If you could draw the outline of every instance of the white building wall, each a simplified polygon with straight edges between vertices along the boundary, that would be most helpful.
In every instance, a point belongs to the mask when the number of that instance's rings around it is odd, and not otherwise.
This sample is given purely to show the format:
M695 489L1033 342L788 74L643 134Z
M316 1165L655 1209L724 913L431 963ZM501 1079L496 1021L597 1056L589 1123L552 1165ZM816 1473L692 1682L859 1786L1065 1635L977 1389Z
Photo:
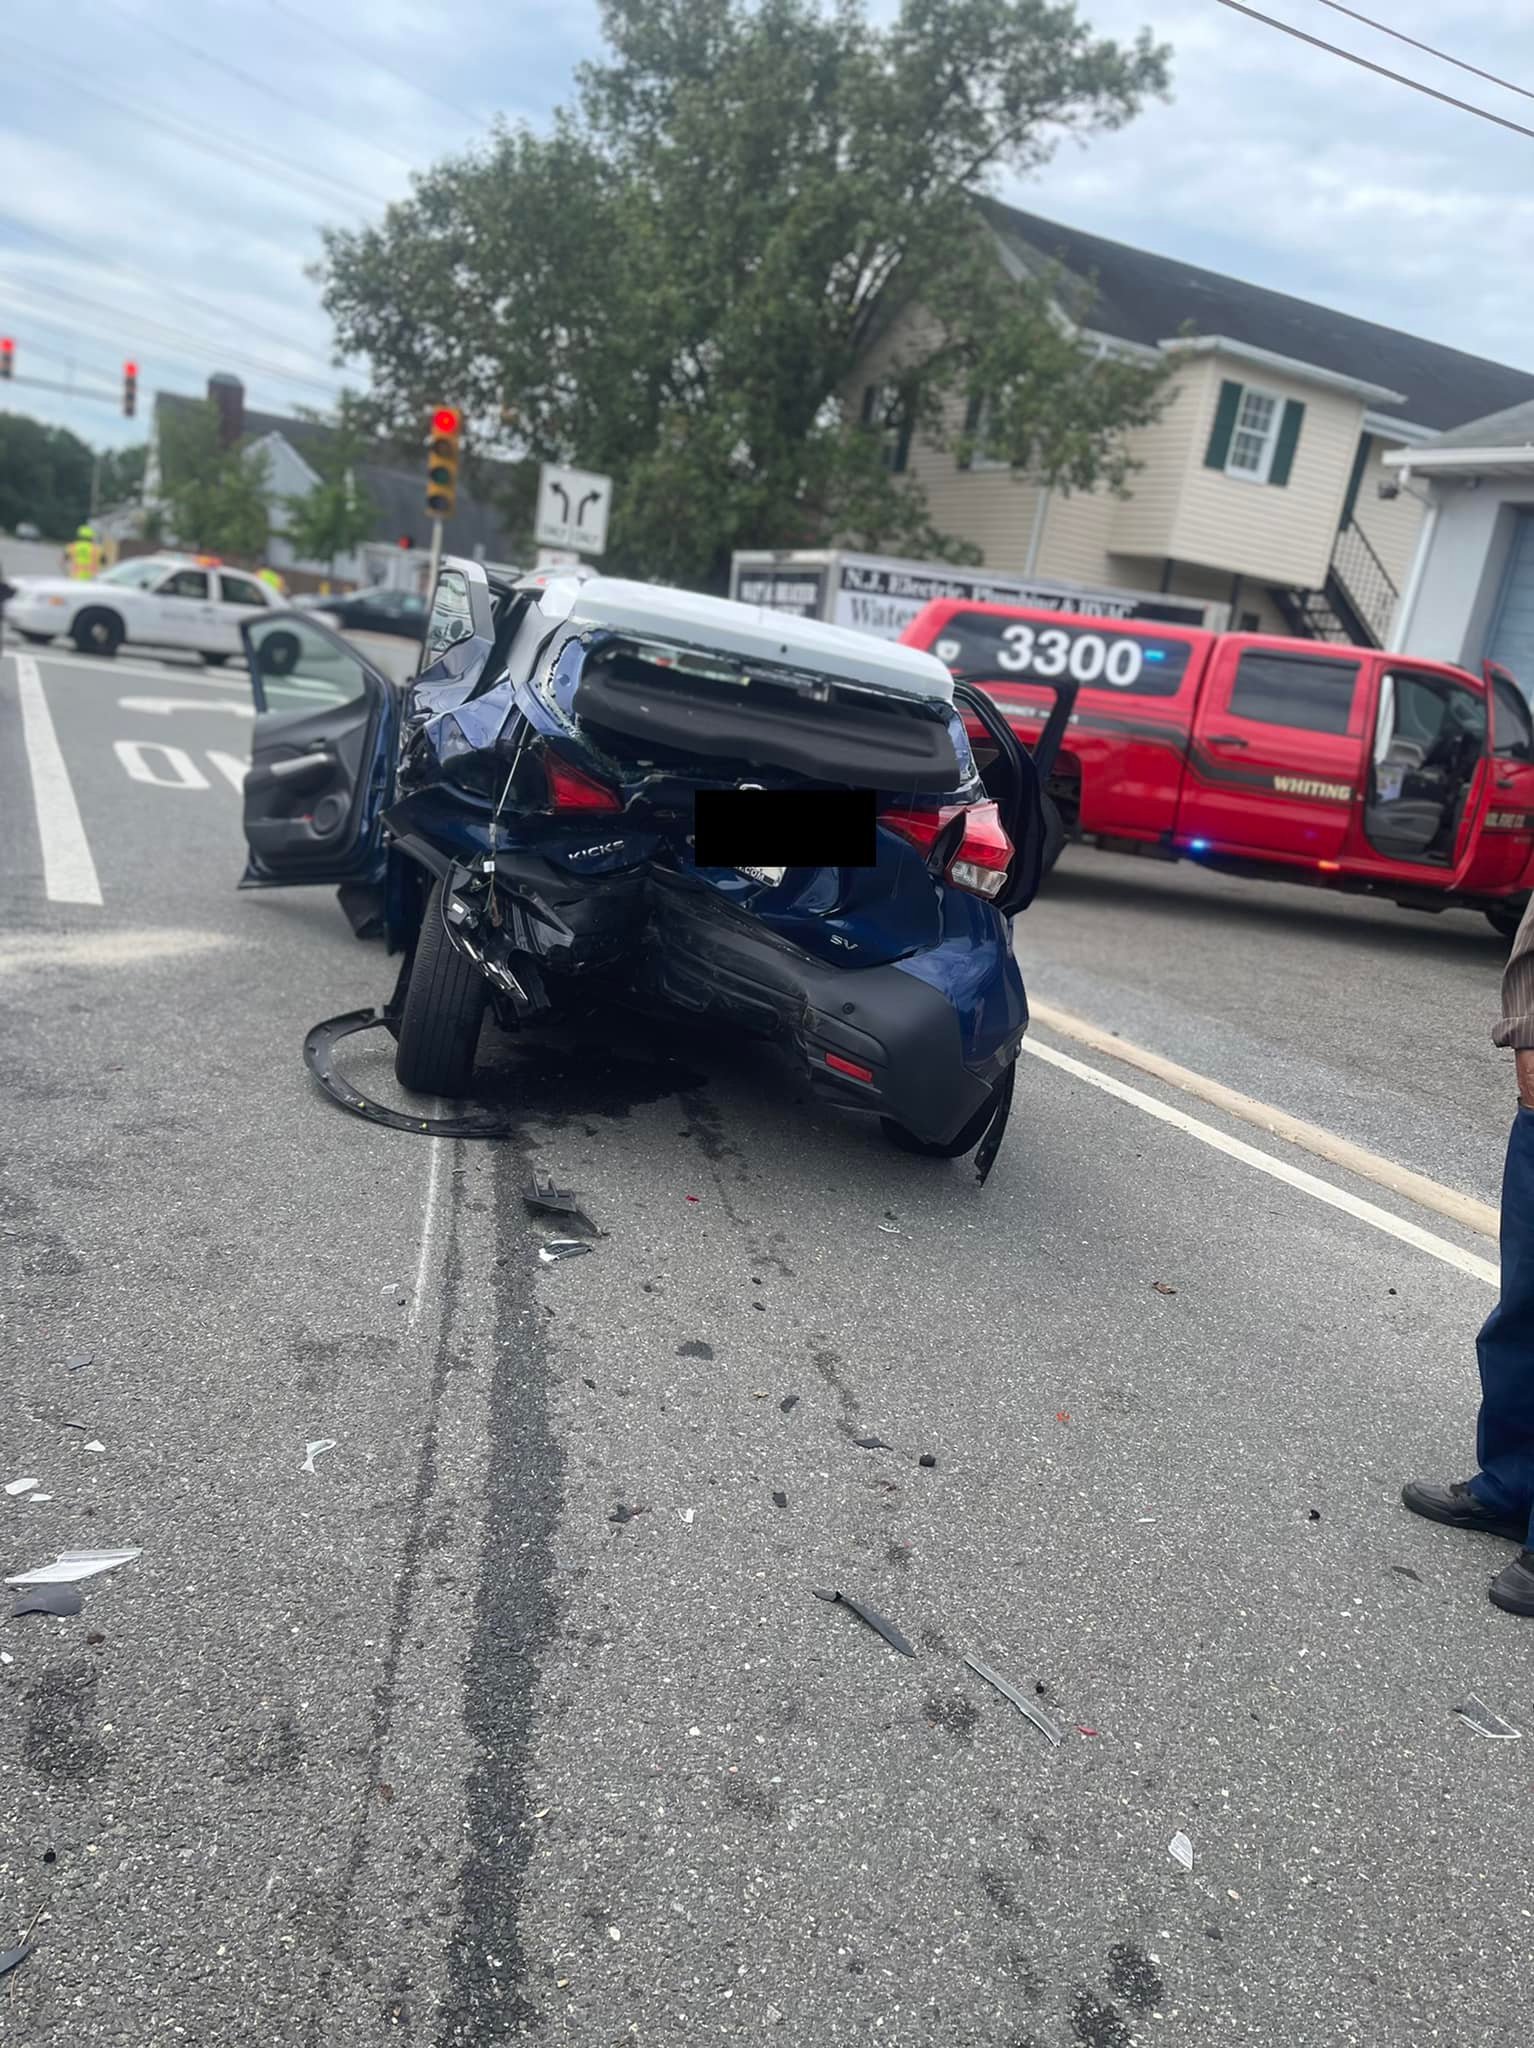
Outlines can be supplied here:
M1447 478L1427 484L1420 475L1412 480L1413 489L1428 491L1437 515L1424 521L1419 542L1420 557L1405 588L1389 644L1405 652L1477 669L1493 616L1519 511L1534 510L1534 476L1468 479Z

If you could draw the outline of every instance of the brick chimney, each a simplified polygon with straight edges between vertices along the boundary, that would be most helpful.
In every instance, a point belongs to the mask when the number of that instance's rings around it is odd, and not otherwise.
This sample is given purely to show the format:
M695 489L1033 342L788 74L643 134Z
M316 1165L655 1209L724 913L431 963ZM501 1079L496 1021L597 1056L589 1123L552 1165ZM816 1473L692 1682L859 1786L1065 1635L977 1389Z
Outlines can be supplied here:
M244 389L241 380L229 373L214 373L208 379L207 396L218 416L220 445L226 449L242 438L244 430Z

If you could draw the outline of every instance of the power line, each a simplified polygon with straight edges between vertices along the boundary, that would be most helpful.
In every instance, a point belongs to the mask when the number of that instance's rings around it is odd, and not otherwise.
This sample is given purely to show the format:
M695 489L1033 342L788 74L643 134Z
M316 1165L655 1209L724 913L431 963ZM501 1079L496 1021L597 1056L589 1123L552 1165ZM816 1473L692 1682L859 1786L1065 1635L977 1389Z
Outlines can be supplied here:
M73 93L83 93L143 124L164 130L178 140L229 163L236 163L269 181L287 185L308 200L332 200L335 191L346 192L369 207L387 206L391 201L324 172L307 171L244 142L198 128L180 119L115 97L82 80L29 43L7 32L8 46L25 50L29 60L65 83ZM296 182L299 177L309 182L305 185Z
M345 49L353 61L361 61L373 69L403 84L419 96L433 101L460 123L465 119L466 110L448 100L419 79L385 62L375 55L358 51L351 37L330 27L322 21L307 18L284 0L268 0L269 6L311 34L318 30L334 43ZM468 118L482 124L485 118L469 110Z
M1370 72L1400 84L1459 110L1469 113L1512 132L1534 140L1534 130L1444 93L1408 76L1394 72L1356 54L1311 35L1293 26L1263 14L1237 0L1218 0L1220 4L1312 46L1337 56Z
M55 245L83 261L123 277L150 284L158 297L171 298L251 334L260 335L284 348L293 346L289 336L251 321L243 314L228 311L119 260L102 256L63 236L8 215L0 215L0 227L7 227Z
M1491 72L1436 48L1384 23L1376 21L1334 0L1319 0L1319 4L1466 72L1533 101L1534 93Z
M260 78L180 37L157 21L132 14L116 0L101 0L108 8L132 23L136 30L147 28L186 54L246 86L278 102L289 116L296 113L329 126L338 133L388 156L412 169L416 167L412 159L316 110L296 105L289 95Z

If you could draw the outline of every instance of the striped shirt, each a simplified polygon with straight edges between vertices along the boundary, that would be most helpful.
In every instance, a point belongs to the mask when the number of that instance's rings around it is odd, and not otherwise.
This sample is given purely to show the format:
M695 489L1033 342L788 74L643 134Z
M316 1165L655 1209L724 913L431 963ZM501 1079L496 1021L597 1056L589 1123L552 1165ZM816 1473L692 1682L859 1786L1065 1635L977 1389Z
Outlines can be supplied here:
M1501 1000L1502 1014L1492 1036L1496 1045L1521 1049L1534 1049L1534 898L1530 899L1518 929L1503 978Z

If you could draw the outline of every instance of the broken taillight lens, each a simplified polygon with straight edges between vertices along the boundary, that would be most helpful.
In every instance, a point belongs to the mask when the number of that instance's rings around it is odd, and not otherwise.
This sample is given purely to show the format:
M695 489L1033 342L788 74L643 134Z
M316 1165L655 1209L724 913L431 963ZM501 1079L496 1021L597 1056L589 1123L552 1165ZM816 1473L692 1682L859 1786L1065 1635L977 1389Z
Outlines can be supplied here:
M614 789L570 765L553 752L549 751L543 755L549 799L553 808L564 811L614 812L622 810L622 799Z
M892 810L881 813L880 822L898 833L924 853L930 853L945 830L959 817L963 820L963 838L948 860L944 874L951 883L991 900L1003 891L1015 850L1000 820L997 804L989 800L968 805L952 805L929 811Z

